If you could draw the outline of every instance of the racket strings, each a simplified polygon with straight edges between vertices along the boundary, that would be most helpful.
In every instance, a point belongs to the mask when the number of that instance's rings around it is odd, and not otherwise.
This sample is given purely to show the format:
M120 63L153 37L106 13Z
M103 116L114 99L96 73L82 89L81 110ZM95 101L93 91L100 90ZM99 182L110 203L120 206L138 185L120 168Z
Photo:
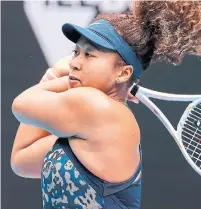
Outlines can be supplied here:
M187 133L189 131L193 134L199 135L198 136L198 138L201 133L201 130L198 129L198 131L196 127L191 126L190 128L186 122L186 126L184 127L184 131L185 129ZM190 134L190 133L189 132L189 134Z
M184 128L187 128L189 125L189 131L190 129L193 133L196 129L197 128L192 125L194 125L193 122L186 120L186 126L188 126ZM201 130L199 130L197 131L201 133ZM193 130L194 131L191 130L192 128ZM187 124L187 122L188 122L188 123Z
M196 109L193 111L199 115L201 115L201 112L200 114L197 110L196 112ZM200 109L200 111L201 111L201 110Z
M199 153L194 150L187 147L186 146L186 150L188 150L188 152L192 153L195 155L190 154L193 155L191 157L196 159L194 160L200 161L201 163L201 159L199 158L200 154L201 153Z
M201 111L201 108L197 107L196 106L194 110L198 110L200 115ZM201 106L200 105L200 107L201 107Z
M181 133L183 144L186 150L186 151L196 165L201 169L201 104L199 103L190 111L186 119L182 128L182 133Z
M193 141L192 138L190 138L184 135L181 135L186 139L183 139L183 143L184 141L187 145L186 144L187 148L186 146L187 149L191 144L192 147L197 149L197 150L201 152L201 147L199 143L200 142ZM190 144L188 140L192 141L191 142Z
M189 115L192 116L193 116L197 118L198 119L200 119L200 117L192 113L192 114Z
M198 137L201 137L201 135L195 132L192 134L187 131L183 130L183 133L185 133L193 137L198 140L199 143L200 138ZM185 130L186 129L192 132L190 129L187 129L185 126Z

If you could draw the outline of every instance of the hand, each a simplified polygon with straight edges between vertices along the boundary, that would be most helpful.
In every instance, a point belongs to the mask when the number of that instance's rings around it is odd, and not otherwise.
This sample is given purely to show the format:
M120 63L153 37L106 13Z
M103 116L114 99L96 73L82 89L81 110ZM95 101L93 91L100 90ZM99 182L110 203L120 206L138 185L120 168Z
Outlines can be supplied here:
M139 103L139 99L138 98L134 96L129 92L128 95L128 101L130 101L137 104Z
M41 81L41 83L47 81L51 80L65 76L68 76L69 74L69 67L70 69L69 63L71 59L71 56L66 56L68 57L62 57L59 61L54 64L53 68L48 68Z
M67 76L69 75L69 71L70 67L69 64L72 58L70 57L72 56L65 56L67 57L63 57L57 61L54 65L52 69L51 67L52 72L55 76L59 78L60 77Z

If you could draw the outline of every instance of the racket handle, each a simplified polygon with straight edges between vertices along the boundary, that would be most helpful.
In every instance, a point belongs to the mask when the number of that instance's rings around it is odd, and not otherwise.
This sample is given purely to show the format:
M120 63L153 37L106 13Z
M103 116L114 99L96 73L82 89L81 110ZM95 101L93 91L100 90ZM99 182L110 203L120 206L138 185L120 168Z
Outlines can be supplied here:
M137 79L137 80L133 85L131 88L131 89L130 93L134 96L135 96L139 88L139 86L138 86L140 83L140 79Z

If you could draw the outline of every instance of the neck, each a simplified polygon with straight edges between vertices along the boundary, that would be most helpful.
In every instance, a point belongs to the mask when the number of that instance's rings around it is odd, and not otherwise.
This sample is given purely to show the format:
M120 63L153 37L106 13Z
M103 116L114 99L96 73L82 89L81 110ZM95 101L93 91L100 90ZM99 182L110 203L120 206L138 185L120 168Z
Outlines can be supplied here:
M111 98L124 104L126 104L127 100L128 93L127 86L126 88L125 84L120 84L118 85L108 93L108 96L112 97Z

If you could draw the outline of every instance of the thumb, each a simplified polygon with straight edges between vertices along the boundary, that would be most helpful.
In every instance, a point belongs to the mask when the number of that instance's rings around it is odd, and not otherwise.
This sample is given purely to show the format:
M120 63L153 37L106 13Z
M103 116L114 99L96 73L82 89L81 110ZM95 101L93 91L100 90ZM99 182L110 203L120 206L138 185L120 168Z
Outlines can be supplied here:
M62 69L69 69L69 63L71 60L72 59L71 56L65 56L67 57L63 57L58 60L54 65L53 68Z
M131 94L132 93L128 93L128 101L130 101L137 104L139 103L139 99Z

